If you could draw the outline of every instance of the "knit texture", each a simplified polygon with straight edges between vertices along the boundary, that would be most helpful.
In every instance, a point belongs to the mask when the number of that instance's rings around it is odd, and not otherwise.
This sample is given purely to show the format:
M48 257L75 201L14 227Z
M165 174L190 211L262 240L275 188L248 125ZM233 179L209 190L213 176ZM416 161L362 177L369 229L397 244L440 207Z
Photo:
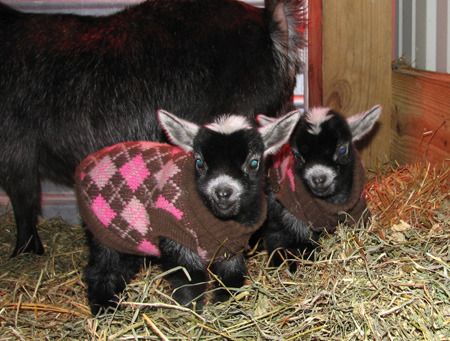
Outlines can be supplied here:
M109 147L90 155L78 166L75 176L75 186L80 214L87 227L101 243L113 249L128 254L160 256L159 237L166 237L189 248L200 256L203 261L231 259L247 248L250 236L263 222L266 215L266 204L264 199L261 209L261 220L253 226L245 226L232 220L223 221L215 217L202 201L195 187L195 171L193 155L171 145L152 142L126 142Z
M295 158L289 145L287 145L273 157L273 165L270 170L269 177L272 188L275 190L277 199L295 216L299 219L309 224L311 229L318 232L325 230L333 232L339 223L344 223L351 226L361 219L366 222L370 215L365 198L365 171L362 162L358 153L355 153L355 164L353 182L352 188L349 197L345 203L341 204L331 204L311 194L304 182L295 171Z

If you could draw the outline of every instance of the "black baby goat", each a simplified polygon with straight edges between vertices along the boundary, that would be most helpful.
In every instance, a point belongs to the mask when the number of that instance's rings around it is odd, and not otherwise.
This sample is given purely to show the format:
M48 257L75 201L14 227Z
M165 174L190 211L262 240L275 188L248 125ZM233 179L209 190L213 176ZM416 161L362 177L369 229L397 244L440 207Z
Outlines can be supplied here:
M202 309L208 267L226 287L239 287L243 285L246 268L242 254L252 233L261 226L266 216L266 198L263 192L264 176L264 156L275 153L286 143L300 116L296 110L257 130L244 116L224 116L205 126L200 126L163 111L159 111L159 119L171 142L182 148L151 142L127 142L108 147L87 157L76 170L75 181L81 217L91 232L90 256L85 275L88 286L88 297L92 312L97 313L101 308L116 305L118 295L142 264L142 256L149 255L158 256L164 268L169 270L181 265L188 271L190 280L182 270L171 272L168 277L174 288L174 298L181 304ZM216 290L216 301L228 298L228 291L224 288Z
M341 221L352 225L361 220L365 221L370 214L366 206L364 187L364 169L358 153L352 142L359 140L371 130L381 113L382 108L377 105L367 111L345 119L341 114L328 108L314 108L302 116L290 139L290 144L273 157L269 173L268 217L262 230L268 251L271 255L271 265L279 266L286 258L307 257L316 246L320 233L326 230L332 232ZM258 121L264 125L274 119L261 116ZM292 271L296 268L295 262L290 263Z

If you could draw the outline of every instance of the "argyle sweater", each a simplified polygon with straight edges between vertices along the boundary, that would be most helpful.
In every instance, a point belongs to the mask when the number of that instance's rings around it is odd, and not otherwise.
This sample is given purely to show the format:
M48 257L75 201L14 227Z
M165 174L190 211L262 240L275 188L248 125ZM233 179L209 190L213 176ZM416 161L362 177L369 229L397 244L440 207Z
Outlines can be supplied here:
M355 153L355 164L352 188L349 197L345 203L341 204L332 204L314 196L307 188L304 182L295 171L295 158L289 145L286 145L282 150L273 157L273 165L269 172L269 179L272 187L276 193L276 197L288 211L301 220L307 223L313 231L319 232L326 230L330 232L334 231L339 223L345 223L350 226L353 225L361 219L365 222L370 217L370 213L367 207L364 188L365 182L365 171L358 153Z
M166 237L189 248L200 256L203 261L208 262L213 259L217 261L233 258L247 248L250 236L263 222L266 215L266 202L262 200L261 214L260 221L253 226L245 226L232 220L223 221L215 217L202 201L195 187L194 159L192 153L187 153L180 148L165 144L152 142L125 142L106 148L87 157L78 167L75 174L75 186L80 214L87 227L100 242L113 249L128 254L160 256L159 237Z

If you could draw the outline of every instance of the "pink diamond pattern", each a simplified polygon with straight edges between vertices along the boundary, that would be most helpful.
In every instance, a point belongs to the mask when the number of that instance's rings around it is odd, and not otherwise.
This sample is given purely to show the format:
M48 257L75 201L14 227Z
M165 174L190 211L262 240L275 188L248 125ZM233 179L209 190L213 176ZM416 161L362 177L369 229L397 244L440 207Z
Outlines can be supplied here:
M183 214L183 212L178 209L166 199L161 195L160 194L157 200L154 205L156 208L160 208L165 210L169 212L176 218L181 221Z
M108 226L112 220L113 220L116 215L114 211L108 204L101 194L99 194L93 201L91 207L92 210L104 226Z
M106 156L100 160L92 170L90 174L91 177L98 187L101 189L105 186L117 170L113 162L109 156Z
M137 199L133 198L125 207L121 214L121 215L128 223L132 228L136 230L143 235L145 235L149 229L150 225L149 217L144 205Z
M139 154L130 161L121 167L119 170L124 179L126 180L127 184L132 190L134 192L150 174L143 159L141 154Z
M183 205L178 201L182 191L178 185L179 178L173 178L180 173L181 169L177 163L189 156L181 148L157 144L130 142L106 148L97 154L93 154L84 164L80 176L83 188L88 200L90 209L95 218L91 223L94 227L98 222L124 240L124 245L129 244L141 254L160 256L160 251L157 244L153 239L153 214L158 214L157 209L163 209L179 220L184 219ZM205 252L199 249L199 253Z
M157 183L156 185L158 189L162 189L167 182L175 175L180 172L180 168L176 165L172 159L171 158L168 162L163 165L162 164L161 170L154 174L154 179L155 179Z
M139 245L137 248L142 252L149 255L159 257L161 256L161 253L157 246L144 239Z

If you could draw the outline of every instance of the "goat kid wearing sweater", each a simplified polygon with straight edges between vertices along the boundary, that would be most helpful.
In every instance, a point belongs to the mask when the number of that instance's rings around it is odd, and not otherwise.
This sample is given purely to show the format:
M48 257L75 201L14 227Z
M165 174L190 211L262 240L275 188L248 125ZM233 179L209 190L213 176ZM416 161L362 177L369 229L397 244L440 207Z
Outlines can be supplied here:
M250 235L262 225L266 215L266 199L263 192L264 157L278 151L288 140L300 116L299 112L292 112L257 130L244 116L230 115L224 116L205 126L199 126L160 109L158 113L159 121L170 141L179 147L151 142L127 142L106 148L86 158L78 167L75 178L80 213L90 232L90 257L85 272L91 309L95 315L100 309L116 305L118 295L141 266L143 256L157 256L166 271L179 266L184 267L189 274L190 281L183 270L173 271L167 276L174 289L173 297L181 304L201 310L208 269L227 287L239 287L243 285L246 269L242 252L246 249ZM215 290L216 301L227 299L229 295L227 289Z
M290 139L290 143L272 157L269 175L268 213L262 232L271 260L271 266L279 266L287 259L299 257L307 258L316 247L320 234L324 231L333 232L339 223L354 225L360 221L366 222L370 215L365 200L365 171L361 160L353 143L366 135L373 128L383 109L379 106L375 106L366 111L348 118L329 108L314 108L302 116ZM261 125L269 124L273 119L261 115L258 118ZM296 262L288 262L292 271L296 270Z

